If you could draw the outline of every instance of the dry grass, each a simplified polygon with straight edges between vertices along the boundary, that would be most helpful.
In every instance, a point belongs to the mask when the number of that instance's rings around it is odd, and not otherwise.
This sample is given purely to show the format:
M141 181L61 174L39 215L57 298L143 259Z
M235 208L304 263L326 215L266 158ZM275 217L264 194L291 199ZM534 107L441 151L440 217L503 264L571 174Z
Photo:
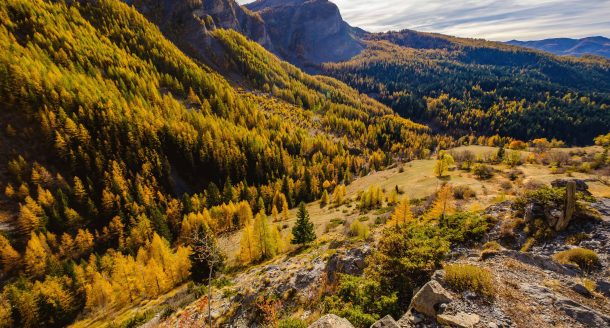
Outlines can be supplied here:
M563 251L556 254L552 257L558 262L564 264L572 263L577 265L583 270L588 272L595 267L600 266L600 260L598 255L593 251L588 249L580 248L574 248L569 250Z
M495 294L492 275L489 270L476 266L468 264L451 264L444 267L446 273L445 280L449 286L451 286L454 290L462 292L465 291L471 291L486 297L493 297Z

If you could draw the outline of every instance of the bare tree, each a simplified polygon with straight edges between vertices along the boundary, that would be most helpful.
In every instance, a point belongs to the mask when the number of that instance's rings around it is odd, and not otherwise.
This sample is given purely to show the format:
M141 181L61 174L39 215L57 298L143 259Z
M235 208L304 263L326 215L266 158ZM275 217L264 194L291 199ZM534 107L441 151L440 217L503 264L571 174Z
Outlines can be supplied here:
M192 259L200 263L207 263L209 269L208 274L208 317L209 327L212 327L211 305L212 299L212 279L214 270L220 266L224 260L222 253L214 236L210 228L201 228L195 230L189 239L192 250Z

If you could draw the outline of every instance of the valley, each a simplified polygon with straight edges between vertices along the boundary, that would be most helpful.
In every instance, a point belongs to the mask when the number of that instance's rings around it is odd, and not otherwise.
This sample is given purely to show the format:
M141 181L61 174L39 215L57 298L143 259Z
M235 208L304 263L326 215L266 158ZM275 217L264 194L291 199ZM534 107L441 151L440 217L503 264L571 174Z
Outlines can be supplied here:
M157 327L390 328L437 327L602 327L610 324L610 60L594 56L562 56L503 43L406 30L372 33L346 23L336 5L328 0L259 0L243 6L232 0L7 0L0 3L0 327Z

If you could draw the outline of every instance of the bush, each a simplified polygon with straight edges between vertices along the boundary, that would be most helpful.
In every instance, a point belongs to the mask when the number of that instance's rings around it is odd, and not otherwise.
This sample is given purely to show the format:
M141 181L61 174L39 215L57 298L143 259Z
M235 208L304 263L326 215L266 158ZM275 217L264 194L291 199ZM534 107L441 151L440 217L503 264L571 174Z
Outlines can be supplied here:
M578 265L582 270L588 272L601 264L599 257L594 251L588 249L580 248L574 248L569 250L563 251L556 254L552 257L558 262L564 264L570 263Z
M493 297L494 295L493 281L491 273L487 270L473 265L465 264L453 264L445 266L445 280L450 287L459 292L467 291L471 291L486 297Z
M360 239L364 240L368 239L370 232L368 226L362 223L358 220L354 220L350 225L349 230L349 235L352 237L356 237Z
M278 328L305 328L308 326L302 320L294 318L287 318L280 320L278 324Z
M456 199L462 199L467 200L471 198L476 197L476 193L473 189L468 186L458 186L454 188L453 187L453 192L455 200Z
M484 244L483 247L484 250L498 251L502 248L501 246L498 242L494 241L491 241Z
M483 164L475 164L473 168L473 173L478 179L485 180L492 178L494 174L494 170L491 166Z

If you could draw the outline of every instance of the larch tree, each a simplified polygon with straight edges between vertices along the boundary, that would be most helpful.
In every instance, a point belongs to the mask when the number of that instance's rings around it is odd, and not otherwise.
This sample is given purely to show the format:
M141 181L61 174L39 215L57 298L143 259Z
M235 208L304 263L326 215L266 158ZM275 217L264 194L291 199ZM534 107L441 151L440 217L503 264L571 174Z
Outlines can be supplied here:
M413 220L413 214L411 210L410 202L408 196L404 196L396 207L390 221L388 221L388 226L393 226L397 227L405 224L412 220Z
M440 151L437 160L434 167L434 174L439 178L441 178L445 176L451 166L455 164L453 157L449 154L443 151Z

